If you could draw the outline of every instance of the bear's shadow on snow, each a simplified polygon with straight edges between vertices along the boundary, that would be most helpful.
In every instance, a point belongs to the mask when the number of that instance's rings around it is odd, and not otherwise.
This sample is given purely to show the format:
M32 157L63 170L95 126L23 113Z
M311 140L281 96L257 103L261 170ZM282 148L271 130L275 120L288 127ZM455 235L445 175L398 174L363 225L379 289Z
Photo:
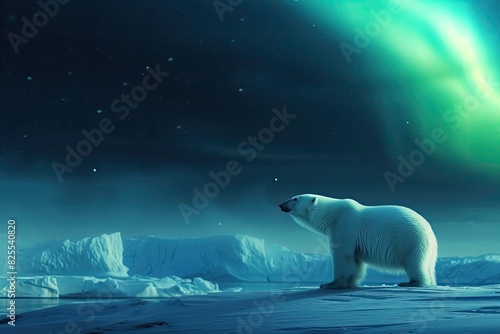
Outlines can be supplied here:
M453 293L453 291L431 287L428 288L424 287L401 287L394 285L390 285L386 286L364 286L348 289L319 289L295 290L291 289L280 292L285 298L284 302L295 301L311 298L319 298L323 300L343 302L350 301L357 299L370 299L385 300L405 296L407 297L410 294L426 294L438 294L442 300L442 293ZM451 299L456 298L452 296ZM435 300L431 298L430 300Z
M252 298L252 301L261 302L268 300L274 300L276 305L308 299L323 299L320 297L330 297L334 296L354 298L358 297L361 298L367 298L367 295L358 295L359 292L382 290L385 289L378 287L357 287L359 288L347 289L319 289L321 288L302 290L287 290L271 293L272 297L269 295L258 298ZM373 294L372 299L386 299L390 296L374 295ZM346 298L340 298L337 300L329 298L328 300L332 301L345 302ZM384 292L388 292L386 288Z

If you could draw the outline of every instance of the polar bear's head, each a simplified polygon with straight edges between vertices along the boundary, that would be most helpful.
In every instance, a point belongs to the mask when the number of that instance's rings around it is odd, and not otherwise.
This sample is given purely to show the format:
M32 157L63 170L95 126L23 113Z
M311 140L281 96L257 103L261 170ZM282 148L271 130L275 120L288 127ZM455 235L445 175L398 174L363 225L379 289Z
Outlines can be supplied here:
M291 215L295 222L301 226L306 228L315 232L321 233L315 225L314 213L317 205L319 196L311 194L305 194L301 195L298 195L291 198L280 204L279 205L280 209L284 212Z
M316 203L317 199L317 195L307 194L298 195L291 198L280 204L279 206L283 212L288 213L292 215L299 215L308 214L313 207Z

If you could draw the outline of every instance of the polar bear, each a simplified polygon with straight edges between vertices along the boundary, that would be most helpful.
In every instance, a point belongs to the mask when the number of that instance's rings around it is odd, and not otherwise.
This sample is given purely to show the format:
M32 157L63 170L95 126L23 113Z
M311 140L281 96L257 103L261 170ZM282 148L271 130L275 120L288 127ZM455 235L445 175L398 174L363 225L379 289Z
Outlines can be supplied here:
M414 211L406 207L393 205L373 206L365 206L351 199L338 199L312 194L297 195L279 205L282 211L291 215L295 222L305 228L328 237L333 260L334 276L332 282L320 285L321 289L356 288L363 279L368 265L380 271L395 273L406 272L410 282L399 283L399 286L412 287L436 286L435 269L438 247L436 238L430 225L424 218Z

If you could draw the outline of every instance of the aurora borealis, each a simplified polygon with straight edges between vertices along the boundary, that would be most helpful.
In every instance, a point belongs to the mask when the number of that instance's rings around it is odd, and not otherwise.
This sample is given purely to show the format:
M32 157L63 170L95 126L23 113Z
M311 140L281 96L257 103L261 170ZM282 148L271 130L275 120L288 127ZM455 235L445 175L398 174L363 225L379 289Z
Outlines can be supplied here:
M363 63L368 75L380 81L380 99L378 103L379 115L383 120L389 156L408 156L412 150L417 149L413 141L428 138L434 129L443 129L447 137L446 141L438 146L431 158L462 170L473 170L482 175L500 177L500 70L498 60L499 45L491 34L483 33L479 15L473 9L479 4L473 1L456 3L451 7L449 1L372 1L368 2L352 1L333 2L321 1L299 1L299 5L307 12L311 21L319 21L327 28L342 32L344 39L338 46L345 56L347 66L353 61ZM404 114L413 138L406 140L400 136L402 124L394 115L395 109Z

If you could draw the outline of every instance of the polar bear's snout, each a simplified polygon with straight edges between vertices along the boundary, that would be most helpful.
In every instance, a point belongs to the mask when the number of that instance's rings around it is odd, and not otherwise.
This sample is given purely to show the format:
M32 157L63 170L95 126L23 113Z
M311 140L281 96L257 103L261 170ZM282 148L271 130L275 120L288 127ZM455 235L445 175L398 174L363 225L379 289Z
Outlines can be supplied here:
M280 204L279 205L279 206L281 210L282 211L286 213L291 211L292 210L289 206L289 202L291 201L286 201Z

